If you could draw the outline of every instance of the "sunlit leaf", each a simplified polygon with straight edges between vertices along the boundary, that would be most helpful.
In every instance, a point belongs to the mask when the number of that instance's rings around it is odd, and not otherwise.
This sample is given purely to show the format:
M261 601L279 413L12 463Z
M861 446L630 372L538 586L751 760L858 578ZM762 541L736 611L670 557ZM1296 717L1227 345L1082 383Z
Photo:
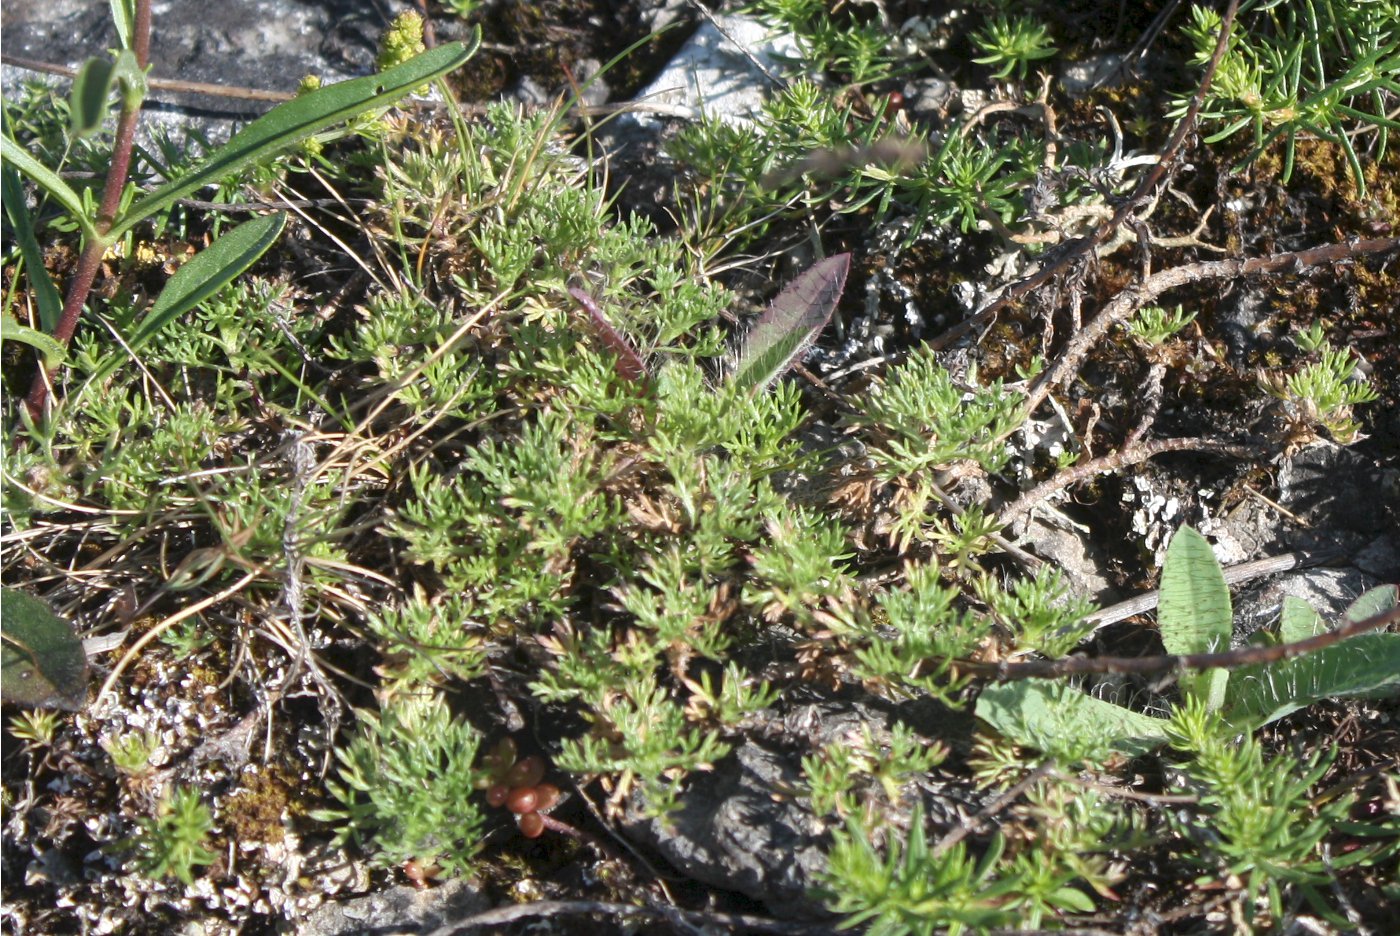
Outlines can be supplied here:
M280 234L287 218L281 212L249 220L222 235L209 246L181 266L166 284L128 344L134 350L163 328L168 323L213 295L226 284L245 271L270 248Z
M0 631L4 635L0 649L0 695L5 703L18 704L28 708L59 708L76 711L82 708L86 700L88 666L82 644L67 621L55 614L45 602L17 589L4 588L0 594Z
M469 60L480 44L479 27L470 45L458 41L436 47L403 64L377 74L330 85L285 102L239 131L193 170L161 186L135 202L113 225L108 239L116 239L144 218L170 207L177 200L296 144L310 135L371 110L389 106L418 87L457 68Z
M1231 603L1228 588L1219 564L1205 538L1189 527L1183 526L1172 539L1163 565L1158 612L1159 631L1164 646L1169 654L1183 655L1228 651L1232 632ZM1207 670L1185 675L1180 679L1183 691L1204 701L1210 710L1219 709L1230 674L1224 670Z
M757 391L771 384L785 373L811 344L830 319L843 291L851 260L850 253L842 253L819 262L799 276L775 298L747 335L730 378L732 382L751 391Z
M1101 741L1106 746L1130 755L1143 754L1165 743L1165 720L1145 715L1093 697L1060 681L1032 679L988 686L980 693L975 713L999 732L1017 743L1044 751L1054 751L1064 747L1064 739L1077 738Z

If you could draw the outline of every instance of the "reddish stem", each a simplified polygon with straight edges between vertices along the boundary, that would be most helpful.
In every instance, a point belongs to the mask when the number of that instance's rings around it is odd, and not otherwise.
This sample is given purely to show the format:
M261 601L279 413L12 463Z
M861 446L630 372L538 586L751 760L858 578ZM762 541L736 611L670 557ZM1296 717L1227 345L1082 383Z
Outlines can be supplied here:
M67 345L75 332L78 321L108 246L104 236L114 222L126 182L133 150L136 126L140 116L141 101L132 106L124 99L115 134L111 160L95 225L100 237L86 243L70 283L60 318L52 335L60 344ZM136 0L131 48L142 71L148 67L151 29L151 0ZM34 379L26 403L31 416L37 421L43 416L52 372L41 370Z

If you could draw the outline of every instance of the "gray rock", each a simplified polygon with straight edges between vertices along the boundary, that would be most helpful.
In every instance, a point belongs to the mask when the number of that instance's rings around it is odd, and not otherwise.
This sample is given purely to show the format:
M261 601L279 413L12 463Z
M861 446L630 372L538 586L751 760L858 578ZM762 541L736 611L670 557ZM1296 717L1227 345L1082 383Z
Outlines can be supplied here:
M1067 64L1063 69L1060 76L1060 83L1066 94L1072 97L1080 97L1089 93L1100 83L1116 77L1121 81L1121 71L1118 76L1113 75L1122 65L1122 56L1114 53L1105 53L1080 61Z
M1301 599L1314 608L1330 626L1339 622L1347 607L1365 592L1383 583L1354 568L1318 568L1287 573L1269 579L1262 586L1244 591L1235 602L1235 637L1237 641L1259 630L1273 625L1279 618L1283 601L1287 596Z
M802 791L801 755L827 745L865 743L866 732L877 749L883 745L895 714L918 732L945 741L950 748L963 747L971 739L971 718L925 702L894 706L836 700L794 706L773 718L764 745L748 739L708 774L697 774L680 797L680 809L663 819L642 818L640 797L634 795L621 828L629 837L658 852L686 876L715 887L738 892L764 903L775 916L809 919L831 919L815 889L825 868L834 818L814 815ZM968 819L986 800L965 779L934 773L900 791L901 804L889 812L907 821L915 801L921 803L934 837ZM878 798L878 782L864 793Z
M742 123L751 119L773 87L773 82L764 71L775 74L782 57L798 55L797 41L790 35L774 35L768 27L754 20L739 16L716 16L717 24L705 22L662 71L637 97L637 101L665 108L669 116L697 118L701 115L729 122ZM638 113L629 117L638 127L655 128L658 118L647 113Z
M258 0L251 2L213 4L193 3L157 3L153 15L151 48L152 78L293 93L304 76L315 73L328 83L372 73L379 37L394 15L409 7L401 0L380 4L365 0ZM7 55L73 68L117 45L109 4L103 0L44 2L37 0L14 0L5 4L4 30L0 45ZM217 141L227 136L233 127L269 110L273 102L153 90L148 97L142 120L146 128L164 124L174 129L191 123ZM2 74L6 95L37 72L6 65Z
M457 878L434 887L420 890L406 885L391 887L363 897L325 903L304 917L284 927L283 931L308 936L387 936L391 934L427 932L490 908L490 902L469 879Z
M645 820L631 819L623 826L629 835L656 850L686 876L723 889L737 891L767 904L774 913L805 917L826 916L821 907L808 893L826 862L821 842L825 827L797 799L775 796L775 791L798 788L802 778L795 762L752 742L746 742L709 775L699 775L682 797L682 807L666 819Z

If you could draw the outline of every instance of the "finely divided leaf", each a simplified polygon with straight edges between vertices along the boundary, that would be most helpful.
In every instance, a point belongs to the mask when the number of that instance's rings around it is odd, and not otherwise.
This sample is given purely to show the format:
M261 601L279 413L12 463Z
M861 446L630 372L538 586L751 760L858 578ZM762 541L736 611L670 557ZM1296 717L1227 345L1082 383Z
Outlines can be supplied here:
M842 253L819 262L798 277L774 299L768 310L760 317L746 337L730 380L754 393L771 384L784 374L810 345L829 320L843 291L851 260L850 253Z

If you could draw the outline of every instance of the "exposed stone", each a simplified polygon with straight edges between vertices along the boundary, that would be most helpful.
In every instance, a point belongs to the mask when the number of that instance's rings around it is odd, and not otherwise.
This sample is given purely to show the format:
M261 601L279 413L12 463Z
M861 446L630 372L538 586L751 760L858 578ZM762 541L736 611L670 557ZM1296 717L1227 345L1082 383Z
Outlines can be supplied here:
M372 936L430 931L489 908L491 904L471 880L459 877L433 887L419 889L406 885L394 886L359 898L325 903L304 917L282 927L282 932L295 933L301 936Z

